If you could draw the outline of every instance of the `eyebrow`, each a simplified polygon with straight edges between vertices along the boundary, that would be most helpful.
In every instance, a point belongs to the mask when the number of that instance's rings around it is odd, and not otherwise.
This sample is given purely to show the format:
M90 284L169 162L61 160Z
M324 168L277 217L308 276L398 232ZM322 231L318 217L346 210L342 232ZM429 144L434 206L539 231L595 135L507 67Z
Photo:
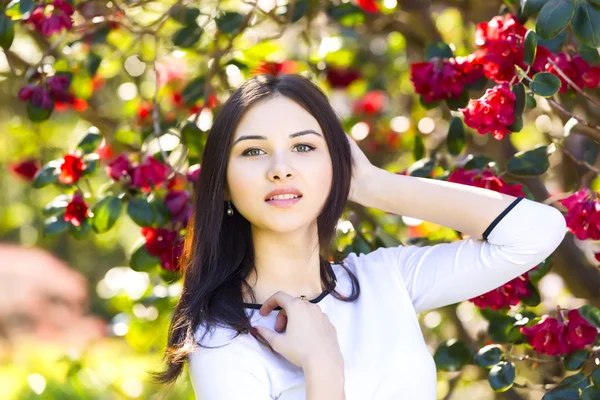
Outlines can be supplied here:
M267 140L267 137L259 135L248 135L244 136L240 136L232 145L232 147L237 143L243 140L258 139ZM322 137L322 135L315 131L311 129L307 129L309 130L304 130L299 132L293 133L289 135L289 138L293 138L304 135L310 134L314 134L318 136Z

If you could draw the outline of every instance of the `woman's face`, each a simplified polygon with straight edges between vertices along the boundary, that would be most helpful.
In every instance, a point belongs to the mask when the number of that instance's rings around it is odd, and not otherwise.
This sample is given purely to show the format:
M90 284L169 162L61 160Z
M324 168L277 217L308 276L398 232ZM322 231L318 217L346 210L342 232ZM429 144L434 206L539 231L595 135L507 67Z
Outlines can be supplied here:
M331 160L323 131L315 118L293 100L283 96L276 96L255 104L242 118L234 134L227 170L227 186L233 206L255 227L280 232L288 232L313 223L319 214L329 194L332 183L332 169ZM279 203L266 200L270 192L279 189L295 189L300 192L302 197L291 204L289 200Z

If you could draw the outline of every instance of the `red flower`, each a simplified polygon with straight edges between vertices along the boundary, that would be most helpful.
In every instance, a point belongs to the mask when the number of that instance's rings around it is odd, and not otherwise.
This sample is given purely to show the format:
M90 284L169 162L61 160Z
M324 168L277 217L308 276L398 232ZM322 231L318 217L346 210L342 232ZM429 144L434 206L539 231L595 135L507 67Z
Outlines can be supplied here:
M469 170L462 168L457 168L448 177L447 181L479 187L491 190L501 193L508 194L516 197L524 195L521 184L509 184L502 179L494 175L494 171L492 169L486 168L482 170L475 169Z
M122 153L105 167L106 174L114 180L118 181L125 176L129 175L131 172L131 166L126 153Z
M497 85L493 89L488 89L480 99L470 100L466 108L458 109L464 113L465 124L474 129L480 134L492 133L495 139L500 140L506 135L512 133L508 128L514 121L514 105L516 97L507 83Z
M478 50L466 57L456 57L453 61L454 65L460 76L464 85L471 84L484 77L484 71L483 67L485 52Z
M568 312L568 321L566 335L567 345L570 352L581 349L588 345L593 344L598 333L598 329L592 325L580 315L578 309L573 309Z
M186 175L187 175L188 182L189 181L193 183L197 183L201 167L200 164L196 164L189 167Z
M251 75L269 74L275 76L285 74L293 74L297 72L298 68L297 63L291 60L287 60L281 63L277 62L272 62L262 61L251 71Z
M148 125L152 123L152 118L151 113L153 110L153 105L146 101L144 102L138 106L137 111L137 120L138 124L143 126Z
M148 156L143 164L133 167L131 171L131 182L132 186L140 188L144 191L149 191L158 186L165 180L169 171L168 166L160 162L151 156Z
M85 165L82 160L78 157L74 155L69 154L64 156L63 161L60 167L60 172L58 178L59 181L65 184L70 185L78 181L82 175Z
M527 272L497 288L475 298L469 299L470 302L474 303L477 307L482 308L489 307L495 310L512 306L517 305L521 299L530 295L530 291L527 285L528 281L529 281L528 272Z
M28 84L20 90L18 96L19 100L24 101L26 101L30 99L33 93L36 86L31 84Z
M581 56L576 54L572 56L566 53L562 53L550 58L567 77L580 88L596 88L600 82L600 67L593 67L584 60ZM560 78L561 82L560 92L565 92L569 90L571 85L564 79L554 66L552 66L549 62L545 65L546 71L554 74Z
M454 63L446 60L437 61L423 62L410 64L410 78L413 83L416 92L422 96L426 102L433 102L443 100L447 98L455 98L460 96L463 91L465 83L461 74Z
M36 30L37 30L43 35L47 37L64 29L70 30L73 25L72 17L74 10L72 6L65 0L54 0L51 5L43 4L37 6L32 12L29 18L23 21L25 22L33 24Z
M54 102L49 91L41 85L35 87L32 92L30 100L33 105L40 108L47 109L52 109L54 105Z
M107 142L105 138L103 138L101 142L95 151L96 155L97 153L101 161L108 160L112 159L113 155L112 146Z
M357 70L342 68L328 67L326 73L326 78L332 88L345 88L349 86L354 81L361 78L361 73Z
M566 198L558 201L568 209L567 214L565 217L568 229L580 240L590 239L595 240L600 240L600 204L596 193L586 187Z
M376 1L374 0L356 0L357 3L359 7L368 12L373 13L379 11L378 5Z
M356 114L377 114L382 112L384 108L387 104L387 96L384 91L378 90L372 90L364 95L363 97L355 102L353 108L353 112Z
M180 240L175 243L170 250L166 251L160 255L161 265L164 269L172 271L176 271L180 269L179 262L182 253L184 240Z
M171 214L171 220L175 222L181 222L186 226L191 213L191 206L189 202L190 198L190 193L184 190L179 191L171 191L166 195L164 200L166 206L169 210Z
M65 210L64 219L66 222L70 223L75 226L80 226L89 214L87 205L83 199L82 195L78 193L74 195L71 201L67 205Z
M520 332L527 336L528 342L536 351L542 354L555 355L562 355L568 353L569 351L566 344L566 325L554 318L550 318L548 315L544 315L539 323L531 327L521 327Z
M147 250L151 255L155 256L159 256L166 251L170 249L176 236L176 232L170 231L164 228L157 228L145 227L140 230L145 239L145 246Z
M9 168L16 175L28 181L32 181L34 177L37 172L41 167L39 160L33 159L29 159L20 162L11 164Z

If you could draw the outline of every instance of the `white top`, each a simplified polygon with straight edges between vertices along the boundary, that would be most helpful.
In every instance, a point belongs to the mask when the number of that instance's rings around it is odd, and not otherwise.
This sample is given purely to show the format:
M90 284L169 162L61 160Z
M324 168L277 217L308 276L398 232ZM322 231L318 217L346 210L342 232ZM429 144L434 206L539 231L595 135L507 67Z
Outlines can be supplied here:
M566 222L561 212L550 206L519 197L486 230L487 241L470 238L454 242L420 247L412 245L377 249L366 255L351 253L343 261L358 279L362 291L356 302L343 302L328 294L317 303L336 328L345 368L345 394L347 400L382 399L436 399L436 367L432 356L425 343L416 314L422 312L466 300L485 293L502 285L538 265L558 247L566 234ZM305 399L305 383L303 371L280 355L276 355L249 334L242 334L230 341L235 331L218 327L213 336L207 335L203 344L211 346L229 344L217 349L200 348L189 356L188 368L195 395L202 400L296 400ZM341 265L333 264L337 280L336 290L345 295L351 294L351 280ZM263 318L256 309L246 308L247 315L252 315L252 325L261 325L273 330L278 310ZM196 332L197 341L201 336L199 326Z

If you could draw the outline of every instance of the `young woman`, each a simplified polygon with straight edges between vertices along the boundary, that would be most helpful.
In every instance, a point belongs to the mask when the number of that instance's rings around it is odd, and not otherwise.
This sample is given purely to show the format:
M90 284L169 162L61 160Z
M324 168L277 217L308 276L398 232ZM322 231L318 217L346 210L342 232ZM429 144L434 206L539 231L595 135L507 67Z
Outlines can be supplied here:
M537 202L466 185L394 174L373 166L344 131L325 95L312 83L299 75L259 75L248 80L229 98L215 120L207 141L194 201L195 205L183 257L183 289L169 332L166 371L155 376L163 383L174 382L187 360L195 395L202 400L391 399L436 399L436 368L421 332L416 314L481 295L532 269L556 249L566 233L565 219L557 209ZM391 213L434 222L470 235L467 239L432 246L380 248L368 254L351 253L338 263L327 262L336 227L347 200Z

